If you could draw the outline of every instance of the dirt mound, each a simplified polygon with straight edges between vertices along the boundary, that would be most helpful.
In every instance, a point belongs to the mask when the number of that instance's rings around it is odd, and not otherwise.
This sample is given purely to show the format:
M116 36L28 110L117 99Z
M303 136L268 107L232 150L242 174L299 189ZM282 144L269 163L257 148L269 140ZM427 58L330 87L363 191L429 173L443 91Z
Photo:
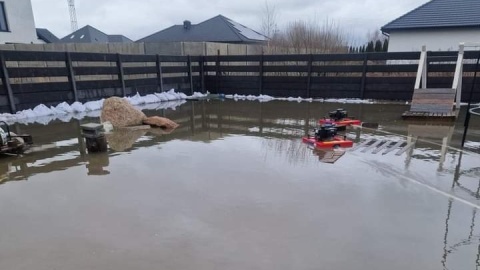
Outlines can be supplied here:
M147 118L145 114L139 110L135 108L126 100L122 98L116 97L112 97L105 100L103 106L101 117L101 122L109 122L115 127L123 127L139 125L143 125L143 120Z
M172 130L178 127L178 124L169 119L163 117L155 116L151 116L153 117L149 117L143 120L143 123L149 125L153 127L159 127L168 130Z

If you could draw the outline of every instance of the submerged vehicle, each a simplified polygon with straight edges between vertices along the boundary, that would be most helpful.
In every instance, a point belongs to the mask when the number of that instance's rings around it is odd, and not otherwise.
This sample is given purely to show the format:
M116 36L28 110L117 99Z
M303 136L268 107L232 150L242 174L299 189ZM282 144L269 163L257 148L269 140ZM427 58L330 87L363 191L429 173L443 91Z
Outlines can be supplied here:
M307 136L302 138L302 141L307 144L314 146L318 148L335 148L339 147L346 148L353 146L353 141L347 140L345 136L341 136L337 134L337 129L336 124L326 123L322 125L321 124L320 128L315 130L313 136Z
M25 150L31 145L33 144L32 135L18 135L10 131L10 129L7 123L3 121L0 121L0 154L21 154Z
M348 112L342 108L337 109L337 110L329 112L329 117L320 119L319 122L320 125L327 124L335 124L337 128L337 130L345 130L347 126L356 125L360 125L362 124L360 120L348 117Z

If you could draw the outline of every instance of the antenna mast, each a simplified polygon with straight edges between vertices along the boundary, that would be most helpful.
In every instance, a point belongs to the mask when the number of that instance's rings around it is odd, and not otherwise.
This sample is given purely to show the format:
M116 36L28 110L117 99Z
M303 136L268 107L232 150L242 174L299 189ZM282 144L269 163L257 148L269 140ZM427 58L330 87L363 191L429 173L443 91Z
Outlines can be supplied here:
M67 0L68 2L70 15L71 23L71 28L72 32L75 32L77 29L78 31L78 26L76 14L75 5L74 0Z

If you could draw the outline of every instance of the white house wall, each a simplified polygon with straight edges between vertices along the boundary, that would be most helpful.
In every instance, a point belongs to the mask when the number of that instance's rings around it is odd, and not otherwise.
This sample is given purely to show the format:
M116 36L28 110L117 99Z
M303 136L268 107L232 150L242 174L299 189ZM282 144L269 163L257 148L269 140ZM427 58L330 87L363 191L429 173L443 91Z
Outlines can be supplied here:
M32 5L30 0L0 0L0 2L4 2L5 10L9 32L0 32L0 43L38 43L38 38L37 38Z
M398 31L390 33L388 52L413 51L420 51L423 45L427 45L427 50L432 51L457 51L460 42L480 42L480 29L452 29L450 30L418 30Z

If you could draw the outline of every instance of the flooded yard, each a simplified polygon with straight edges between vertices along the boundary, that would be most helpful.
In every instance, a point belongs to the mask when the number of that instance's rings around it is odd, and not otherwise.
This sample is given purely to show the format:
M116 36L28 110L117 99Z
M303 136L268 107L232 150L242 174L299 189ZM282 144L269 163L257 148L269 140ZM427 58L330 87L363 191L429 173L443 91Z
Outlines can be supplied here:
M12 125L14 131L33 135L35 147L22 157L0 157L0 269L74 270L83 269L210 269L476 269L480 266L480 211L480 118L473 117L464 152L459 150L463 129L464 112L453 124L407 122L399 117L409 106L394 104L356 104L231 101L191 101L173 109L146 110L147 115L163 115L179 123L180 127L172 133L141 131L109 135L109 153L87 155L80 133L80 124L100 121L95 117L52 121L47 124ZM347 129L346 136L356 144L333 164L323 162L324 153L310 149L300 139L314 127L317 120L338 107L346 108L351 116L379 125L379 129ZM369 140L380 140L410 143L411 147L402 153L377 151L373 148L354 148Z

